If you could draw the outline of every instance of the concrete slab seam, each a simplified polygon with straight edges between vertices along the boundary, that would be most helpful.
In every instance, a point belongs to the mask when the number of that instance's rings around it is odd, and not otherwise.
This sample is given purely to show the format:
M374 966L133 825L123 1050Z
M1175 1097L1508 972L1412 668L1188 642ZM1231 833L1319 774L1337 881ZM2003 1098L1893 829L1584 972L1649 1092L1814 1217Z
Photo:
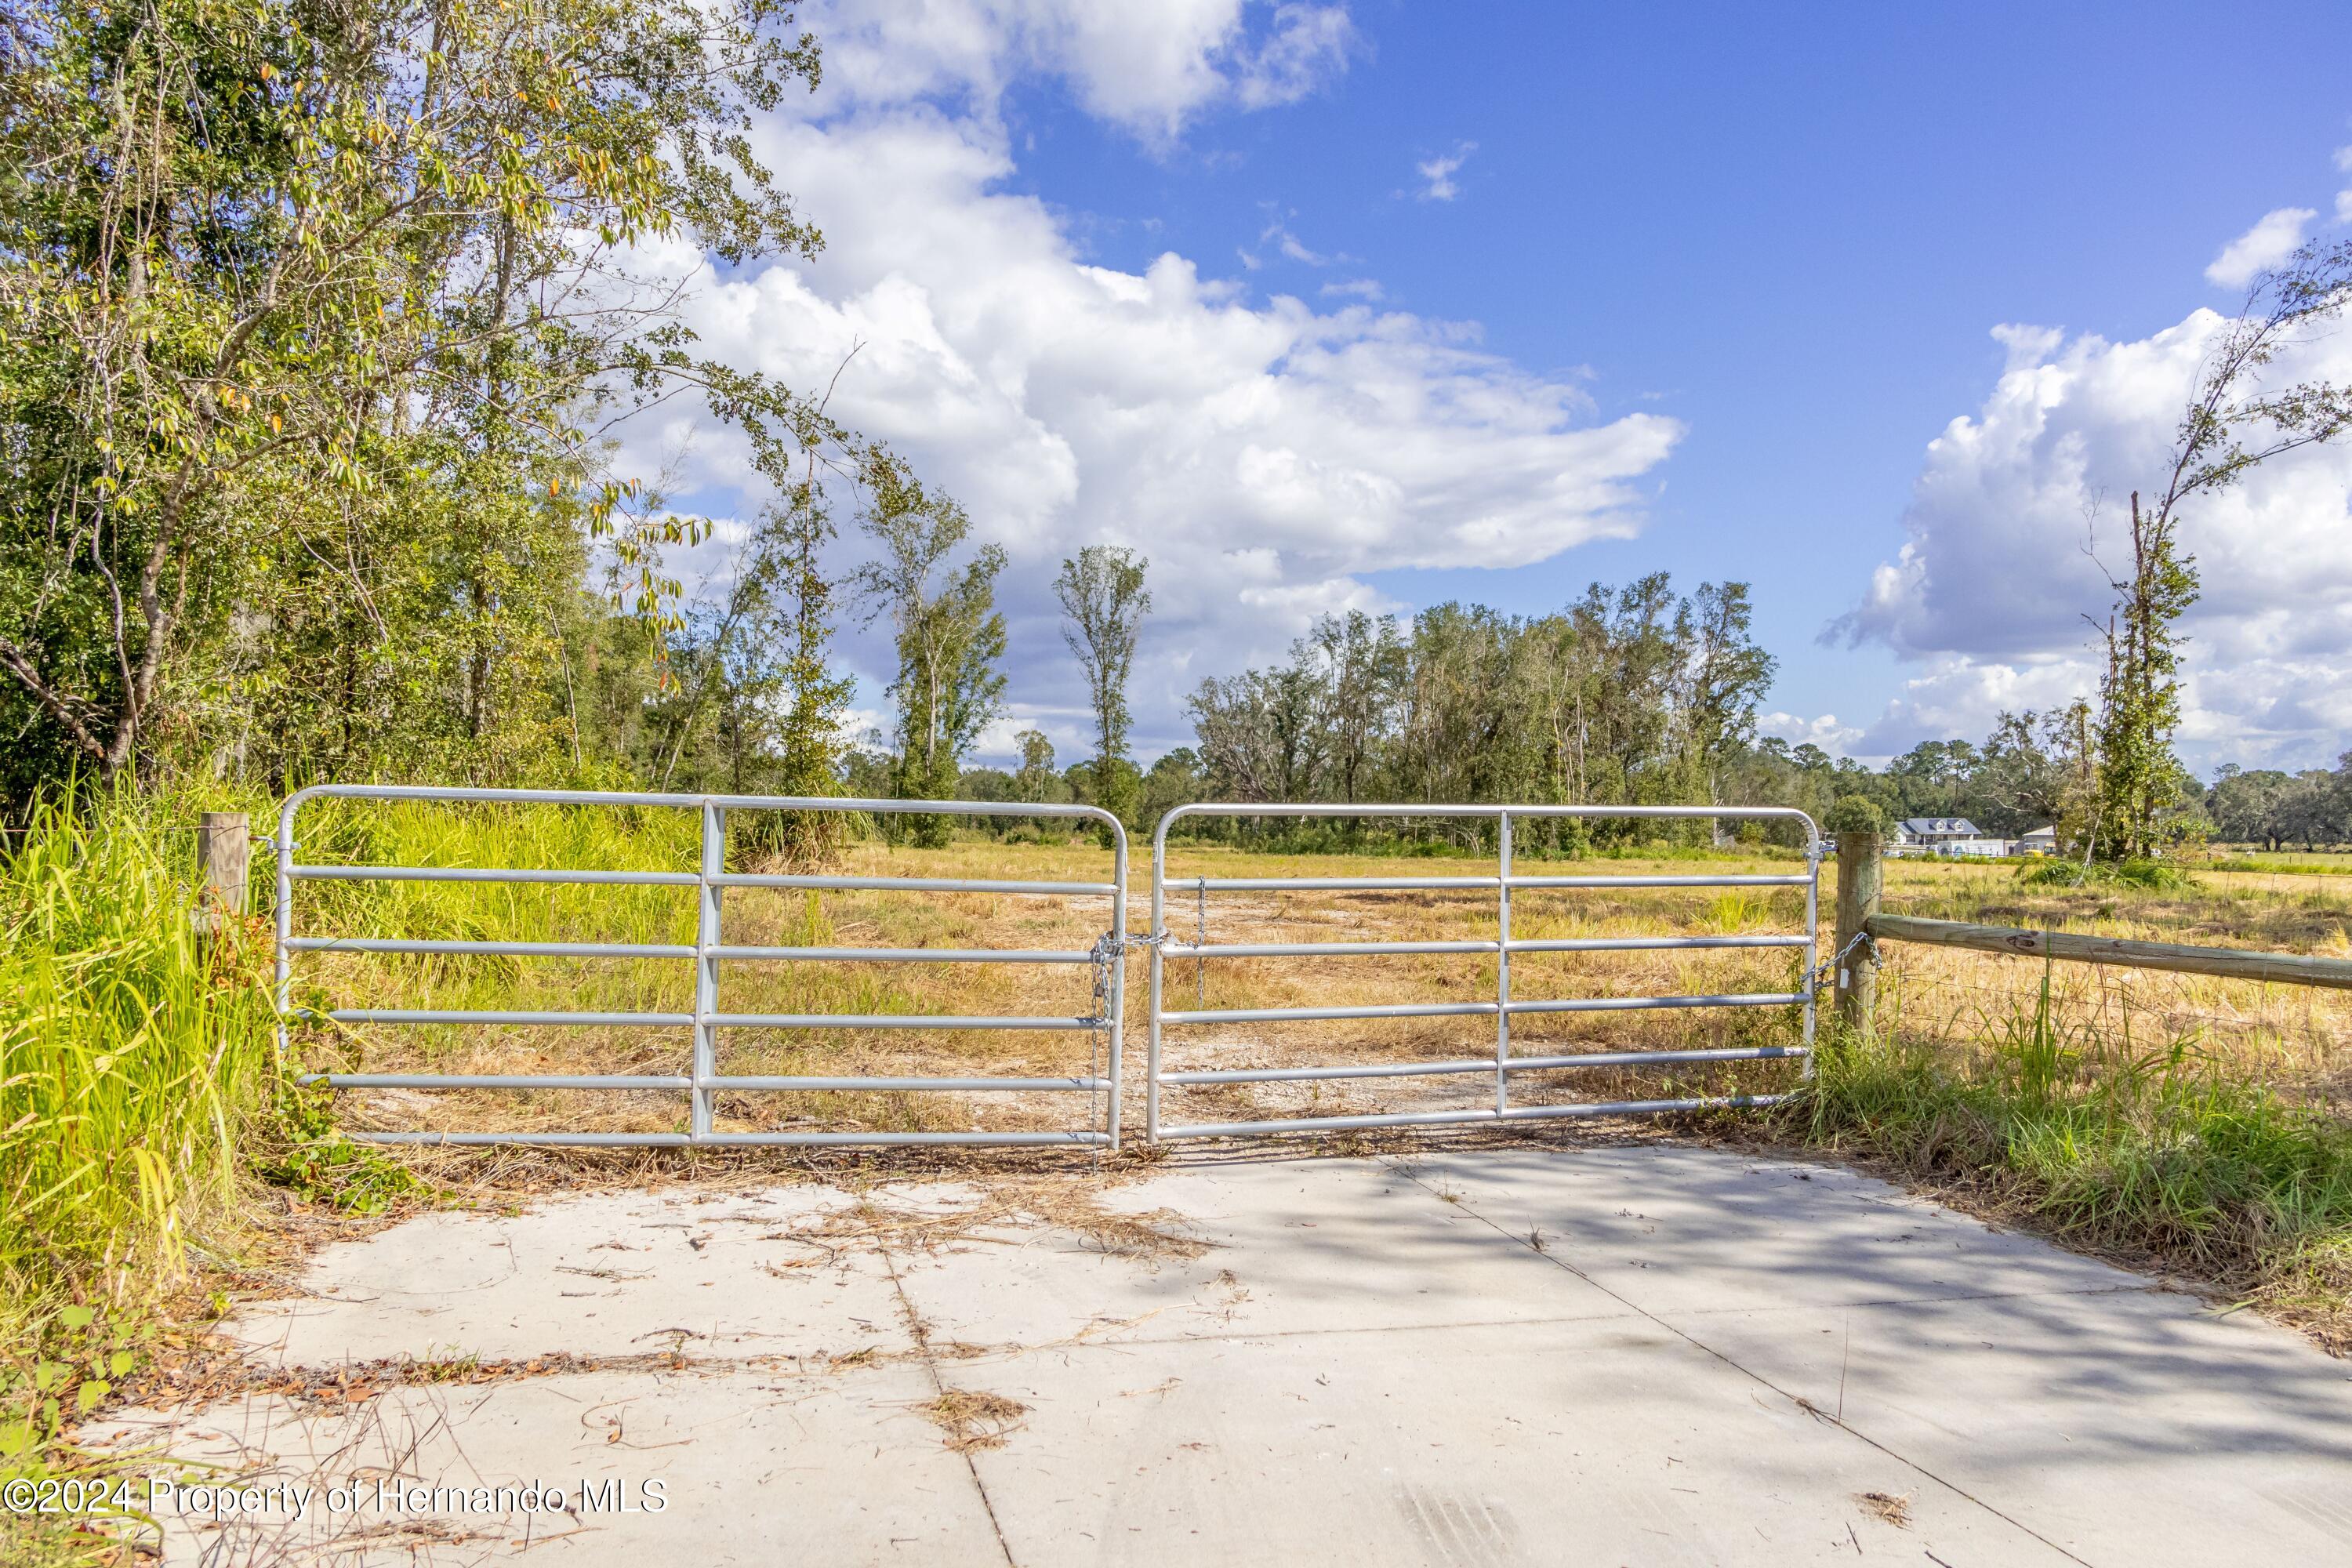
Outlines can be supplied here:
M917 1350L918 1358L937 1396L944 1400L950 1392L940 1373L937 1360L931 1352L924 1324L908 1293L887 1244L877 1243L877 1253L889 1275L901 1310ZM993 1503L970 1450L959 1453L989 1521L990 1527L1007 1568L1018 1568Z

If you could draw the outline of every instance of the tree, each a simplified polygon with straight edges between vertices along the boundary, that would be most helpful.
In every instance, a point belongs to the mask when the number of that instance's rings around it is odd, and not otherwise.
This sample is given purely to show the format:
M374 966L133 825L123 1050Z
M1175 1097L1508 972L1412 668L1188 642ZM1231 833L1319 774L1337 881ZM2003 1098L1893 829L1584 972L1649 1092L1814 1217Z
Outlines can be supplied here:
M1323 616L1294 654L1297 663L1307 664L1311 650L1323 688L1322 705L1325 758L1339 800L1351 804L1361 798L1379 762L1381 747L1393 723L1404 678L1406 657L1394 616L1374 618L1357 609L1344 616Z
M1420 613L1405 635L1385 618L1326 616L1293 646L1288 666L1203 681L1189 700L1201 766L1213 792L1255 801L1362 800L1372 790L1423 800L1659 803L1788 801L1780 782L1796 771L1785 742L1753 745L1756 710L1774 663L1753 641L1745 584L1706 585L1686 599L1660 574L1613 591L1597 584L1563 612L1528 619L1453 602ZM1591 836L1622 837L1624 826L1530 821L1519 841L1529 852L1571 852ZM1811 746L1801 749L1826 775L1830 761Z
M2069 735L2064 713L2009 712L2000 711L1970 778L1970 817L1996 836L2017 837L2042 826L2055 826L2065 813L2069 760Z
M2308 850L2322 842L2339 843L2347 836L2340 774L2317 768L2292 773L2275 770L2243 770L2231 763L2220 769L2207 802L2217 835L2227 841L2257 843L2274 851L2289 841L2302 841Z
M1148 561L1126 546L1089 545L1064 563L1054 586L1065 616L1064 637L1084 671L1097 733L1097 761L1090 775L1094 801L1125 820L1131 816L1137 795L1134 766L1127 756L1129 715L1127 689L1140 626L1152 603L1145 584Z
M2099 764L2096 847L2104 858L2151 858L2164 849L2163 820L2183 801L2177 783L2183 773L2169 744L2180 716L2179 673L2182 641L2175 624L2199 595L2193 561L2177 551L2177 520L2169 505L2144 510L2137 491L2130 496L2131 568L2127 576L2111 581L2118 600L2103 631L2106 652L2097 736Z
M961 508L894 471L881 475L862 523L882 553L858 572L857 583L877 614L888 614L896 635L898 673L890 690L899 706L894 795L900 799L949 799L955 795L962 758L999 708L1006 679L994 667L1006 647L1005 619L994 607L993 584L1006 560L1002 548L987 544L961 570L945 570L947 560L969 536L971 521ZM936 848L948 841L949 820L925 814L913 819L918 843Z
M1021 765L1015 776L1020 798L1026 802L1042 804L1051 799L1053 788L1058 778L1055 769L1055 752L1049 737L1034 728L1022 731L1014 737L1021 752Z
M2151 858L2167 847L2167 819L2198 798L2169 747L2180 713L2178 679L2182 641L2175 624L2199 595L2194 560L2179 549L2183 509L2197 498L2220 492L2261 464L2293 450L2335 439L2352 427L2352 389L2312 381L2271 393L2259 387L2260 375L2288 347L2341 313L2352 296L2352 241L2328 247L2307 244L2284 266L2256 277L2242 311L2211 351L2179 428L2165 487L2146 508L2137 490L2129 499L2130 567L2109 579L2117 597L2101 631L2108 658L2100 690L2095 851L2108 858Z
M1207 786L1196 754L1191 748L1178 747L1162 755L1142 776L1138 826L1147 833L1157 829L1161 817L1176 806L1201 800Z
M1705 800L1719 800L1718 771L1725 759L1753 738L1757 706L1771 683L1778 661L1754 642L1751 633L1753 613L1745 583L1727 583L1719 586L1703 583L1695 598L1687 690L1682 701L1691 763L1705 783Z
M787 605L771 623L778 645L782 712L774 730L777 792L788 796L808 798L839 794L844 721L856 686L853 679L833 668L829 658L835 584L823 569L822 553L835 534L829 506L806 458L802 478L761 514L761 530L772 580ZM752 819L753 843L802 868L821 865L834 858L844 831L844 819L837 810L761 814Z
M1206 679L1187 703L1194 723L1201 765L1220 794L1242 801L1304 801L1320 798L1317 789L1325 775L1324 730L1318 700L1323 694L1309 671L1294 667L1268 671L1252 670L1221 679Z
M819 57L776 0L545 0L525 6L377 0L321 8L216 0L93 6L26 0L6 24L0 115L9 169L0 193L0 655L16 792L75 767L113 776L160 748L265 755L278 778L326 749L497 767L509 716L541 703L592 537L635 575L625 593L650 616L676 592L657 557L700 525L662 510L623 522L631 481L604 472L603 425L649 399L700 388L728 417L804 447L838 437L803 399L697 358L663 286L631 279L623 261L634 242L674 234L735 263L819 244L752 153L746 128L793 82L815 83Z

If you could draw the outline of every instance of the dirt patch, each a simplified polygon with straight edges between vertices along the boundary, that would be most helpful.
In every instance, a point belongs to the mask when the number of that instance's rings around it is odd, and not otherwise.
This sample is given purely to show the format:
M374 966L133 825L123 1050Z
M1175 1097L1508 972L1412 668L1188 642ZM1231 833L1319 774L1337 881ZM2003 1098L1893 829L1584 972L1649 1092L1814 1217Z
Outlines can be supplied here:
M1900 1495L1873 1490L1856 1494L1855 1500L1872 1516L1894 1527L1907 1529L1910 1522L1910 1500L1908 1494Z

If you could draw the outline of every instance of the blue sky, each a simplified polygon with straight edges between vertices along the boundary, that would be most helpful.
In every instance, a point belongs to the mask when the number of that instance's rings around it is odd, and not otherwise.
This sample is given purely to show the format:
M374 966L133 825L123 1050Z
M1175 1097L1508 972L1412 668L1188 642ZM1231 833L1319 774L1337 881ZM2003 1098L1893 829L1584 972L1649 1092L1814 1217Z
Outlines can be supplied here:
M2272 213L2278 231L2342 238L2336 192L2352 186L2352 6L1816 6L1791 16L1747 6L1289 5L1174 0L1107 18L1048 0L964 0L920 7L836 3L810 17L835 52L827 88L774 132L778 164L835 240L826 258L739 294L713 317L770 346L768 363L805 371L843 331L864 342L857 370L899 346L852 416L908 450L1015 550L1015 717L1076 739L1073 697L1036 585L1054 552L1097 536L1138 544L1172 574L1156 635L1166 678L1139 683L1144 749L1183 741L1181 693L1200 678L1275 652L1313 610L1353 603L1405 611L1455 595L1528 612L1651 570L1754 584L1760 638L1781 658L1778 728L1871 755L1945 728L1979 735L1995 707L2054 700L2090 679L2077 614L2103 607L2080 514L2111 504L2160 451L2211 319L2243 297L2206 276L2224 247ZM2352 662L2352 626L2296 614L2244 542L2288 508L2313 539L2343 538L2347 472L2331 457L2199 522L2216 615L2184 744L2195 760L2332 761L2352 714L2315 689ZM1134 500L1137 486L1234 465L1247 478L1311 472L1297 543L1250 553L1254 531ZM1349 423L1349 368L1307 365L1276 336L1303 315L1397 373L1384 447L1425 436L1489 478L1427 460L1387 466ZM1023 302L1056 316L1057 268L1112 292L1139 337L1100 331L1043 349ZM1582 448L1530 447L1550 407L1552 433L1602 432L1607 494L1547 541L1541 518ZM1464 505L1496 507L1511 542L1463 552L1409 542ZM1194 403L1132 384L1154 373L1190 385L1192 352L1212 336ZM2305 584L2352 583L2352 546L2324 547ZM2278 609L2295 630L2255 637L2249 610ZM1251 428L1250 390L1290 400ZM1367 497L1362 549L1350 544L1349 497ZM1414 429L1424 394L1454 411ZM2007 584L2039 584L2031 612ZM1963 416L1973 433L1929 450ZM770 332L810 341L797 360Z

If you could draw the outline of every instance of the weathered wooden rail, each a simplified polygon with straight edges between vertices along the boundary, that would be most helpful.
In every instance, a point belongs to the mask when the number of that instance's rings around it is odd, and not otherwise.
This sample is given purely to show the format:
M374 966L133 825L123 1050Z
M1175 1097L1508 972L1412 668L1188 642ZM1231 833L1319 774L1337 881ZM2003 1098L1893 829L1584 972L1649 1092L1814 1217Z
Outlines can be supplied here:
M1874 833L1837 835L1838 876L1833 987L1839 1018L1851 1027L1867 1027L1874 1009L1878 942L1906 942L2012 956L2212 975L2224 978L2352 989L2352 960L2103 937L2086 934L1995 926L1882 913L1878 908L1883 886L1883 840Z

